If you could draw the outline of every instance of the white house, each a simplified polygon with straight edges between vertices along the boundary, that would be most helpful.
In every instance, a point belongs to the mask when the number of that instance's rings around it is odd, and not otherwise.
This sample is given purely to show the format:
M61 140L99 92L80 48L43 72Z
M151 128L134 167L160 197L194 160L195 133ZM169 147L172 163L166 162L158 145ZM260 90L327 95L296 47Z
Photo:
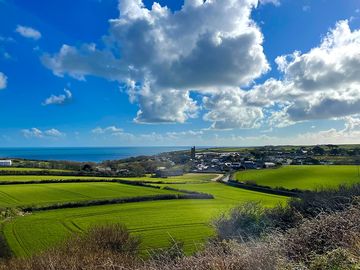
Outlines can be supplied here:
M12 166L12 161L10 160L0 160L0 166L4 166L2 167L8 166Z

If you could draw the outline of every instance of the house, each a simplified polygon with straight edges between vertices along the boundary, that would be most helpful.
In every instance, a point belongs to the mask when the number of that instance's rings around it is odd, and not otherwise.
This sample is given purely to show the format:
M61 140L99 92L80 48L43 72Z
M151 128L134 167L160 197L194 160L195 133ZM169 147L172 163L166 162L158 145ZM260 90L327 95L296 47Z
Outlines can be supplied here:
M12 165L12 160L0 160L0 166L5 167L13 166Z
M232 168L234 169L238 169L242 168L242 164L239 162L233 162L231 165Z
M253 161L244 161L242 164L242 166L246 169L255 169L257 168L257 164Z
M276 166L276 164L272 162L264 162L263 168L271 168Z

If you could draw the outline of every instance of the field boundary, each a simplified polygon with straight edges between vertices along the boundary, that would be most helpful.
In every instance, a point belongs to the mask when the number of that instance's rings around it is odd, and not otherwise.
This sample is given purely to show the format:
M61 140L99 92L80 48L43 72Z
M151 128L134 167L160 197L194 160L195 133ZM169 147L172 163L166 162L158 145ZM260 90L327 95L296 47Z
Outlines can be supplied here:
M0 185L12 185L35 184L53 184L60 183L58 184L65 183L107 183L105 182L112 183L119 183L132 185L145 186L149 186L152 184L187 184L204 183L210 181L200 181L202 180L196 181L196 180L189 182L190 181L169 182L165 181L133 180L119 179L115 178L101 179L81 178L83 179L76 178L72 179L62 179L61 178L57 179L32 180L15 181L9 180L0 180ZM153 186L151 187L158 188Z
M30 212L51 210L69 208L77 208L84 207L105 205L130 203L139 202L153 201L168 200L175 200L198 199L214 199L213 195L201 193L189 193L185 194L165 194L145 196L134 197L124 198L120 198L101 200L82 201L76 202L68 202L49 205L41 206L32 206L21 208L24 212Z
M222 181L218 181L226 185L239 188L245 189L247 190L256 191L269 194L285 196L292 197L300 197L300 196L303 192L299 190L298 191L294 191L285 189L280 189L268 187L267 186L251 185L232 180L230 180L226 182Z

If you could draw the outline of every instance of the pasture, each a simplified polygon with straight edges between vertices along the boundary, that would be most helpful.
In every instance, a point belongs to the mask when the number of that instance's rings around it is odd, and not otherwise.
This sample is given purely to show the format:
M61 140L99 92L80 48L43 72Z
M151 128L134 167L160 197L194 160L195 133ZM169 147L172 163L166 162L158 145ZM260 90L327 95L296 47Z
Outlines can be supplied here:
M29 184L7 185L0 185L0 208L13 207L20 207L36 205L36 206L53 204L67 202L87 201L96 200L118 198L125 198L143 196L147 196L163 194L172 194L176 192L161 190L147 187L127 185L116 183L97 183L73 183Z
M352 184L360 182L360 178L358 172L358 166L338 165L315 165L311 166L303 165L296 166L290 165L275 169L251 170L237 172L235 175L236 180L244 182L247 181L252 181L259 185L274 187L282 187L290 189L315 190L321 188L326 188L339 186L341 184Z
M61 242L64 238L72 233L82 232L94 224L103 224L116 222L125 224L133 233L138 235L143 239L142 248L145 254L146 249L165 247L171 237L183 241L187 252L193 251L197 245L212 235L213 231L209 223L213 218L227 210L232 206L249 201L258 201L269 207L286 202L287 197L277 196L230 187L220 183L212 182L200 182L196 184L173 184L171 187L213 194L216 199L202 200L177 200L142 202L113 205L109 205L35 212L29 215L21 216L3 224L4 235L15 255L20 256L27 256L43 250Z

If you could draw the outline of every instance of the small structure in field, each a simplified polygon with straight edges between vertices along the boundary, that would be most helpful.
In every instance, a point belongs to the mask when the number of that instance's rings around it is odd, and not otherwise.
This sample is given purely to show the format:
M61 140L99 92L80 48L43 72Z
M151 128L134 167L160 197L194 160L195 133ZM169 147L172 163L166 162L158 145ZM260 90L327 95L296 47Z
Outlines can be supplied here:
M8 167L12 166L12 160L0 160L0 167Z

